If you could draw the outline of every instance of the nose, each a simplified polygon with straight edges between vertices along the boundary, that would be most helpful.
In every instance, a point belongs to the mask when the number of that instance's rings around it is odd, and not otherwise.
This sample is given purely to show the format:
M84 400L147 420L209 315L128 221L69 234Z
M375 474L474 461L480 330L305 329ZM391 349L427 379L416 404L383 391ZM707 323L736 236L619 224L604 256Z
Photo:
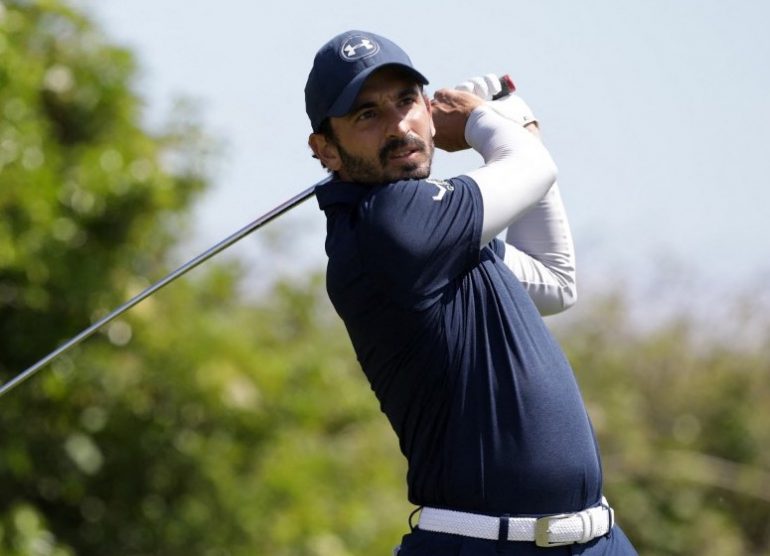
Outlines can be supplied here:
M410 126L407 114L405 114L395 106L391 106L387 111L386 118L386 134L388 138L402 138L409 134Z

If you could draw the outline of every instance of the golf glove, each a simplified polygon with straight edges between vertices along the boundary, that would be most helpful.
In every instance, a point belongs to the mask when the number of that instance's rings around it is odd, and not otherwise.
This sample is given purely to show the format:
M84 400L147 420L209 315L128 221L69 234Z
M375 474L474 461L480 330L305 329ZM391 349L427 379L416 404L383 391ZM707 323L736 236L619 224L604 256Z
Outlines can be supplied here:
M461 83L455 87L458 90L470 92L481 98L486 100L488 105L501 115L523 126L537 121L531 109L518 95L511 93L497 100L491 100L494 96L502 91L502 87L500 83L500 78L495 74L488 74L478 77L474 77Z

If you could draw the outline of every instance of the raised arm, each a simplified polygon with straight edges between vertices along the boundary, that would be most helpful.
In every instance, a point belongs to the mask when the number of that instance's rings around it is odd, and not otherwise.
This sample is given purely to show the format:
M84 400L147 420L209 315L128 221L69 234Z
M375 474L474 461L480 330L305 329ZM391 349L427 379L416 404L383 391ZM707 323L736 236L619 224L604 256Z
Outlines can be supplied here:
M563 202L557 184L540 190L532 177L541 170L542 157L530 155L526 143L504 126L495 128L494 119L488 119L486 128L469 117L466 128L467 142L483 155L486 164L483 168L469 173L479 185L484 201L484 232L482 236L482 246L508 226L504 261L521 282L543 315L558 313L570 307L576 300L574 248ZM485 105L522 130L524 126L535 135L539 136L537 122L529 108L520 97L512 95L502 100L489 102ZM481 97L491 98L494 93L495 76L472 80L458 87ZM526 171L522 171L521 164L530 164ZM518 165L509 161L519 159Z
M436 128L435 142L437 147L450 151L472 147L483 156L485 165L467 173L477 184L482 196L484 212L480 247L484 246L542 198L555 181L556 168L549 154L541 142L519 125L496 112L493 108L471 93L455 90L443 89L436 92L432 106L434 123Z
M505 263L519 279L543 315L553 314L566 310L577 301L575 253L570 227L558 184L554 185L535 206L511 223L506 232ZM504 99L489 103L501 114L526 128L540 138L539 123L529 107L519 96L512 95Z

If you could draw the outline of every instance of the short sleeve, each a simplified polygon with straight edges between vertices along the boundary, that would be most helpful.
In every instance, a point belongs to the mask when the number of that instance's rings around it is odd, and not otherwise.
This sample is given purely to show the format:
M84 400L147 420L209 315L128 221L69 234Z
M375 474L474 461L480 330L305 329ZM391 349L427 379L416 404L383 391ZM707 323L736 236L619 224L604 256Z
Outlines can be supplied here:
M390 297L400 304L417 309L425 308L436 300L445 286L478 263L483 214L483 205L480 192L475 182L466 175L448 180L415 180L396 182L372 192L360 205L362 222L359 231L359 245L367 269Z

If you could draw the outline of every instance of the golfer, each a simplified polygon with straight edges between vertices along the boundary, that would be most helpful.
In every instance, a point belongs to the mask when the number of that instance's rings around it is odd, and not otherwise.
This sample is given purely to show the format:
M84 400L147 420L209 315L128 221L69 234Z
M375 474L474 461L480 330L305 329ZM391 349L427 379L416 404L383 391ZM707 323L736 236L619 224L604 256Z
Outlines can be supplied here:
M506 118L506 100L489 102L469 91L439 90L430 101L422 91L428 80L414 68L407 54L389 39L369 32L351 31L335 36L318 51L306 84L306 109L313 129L308 142L314 154L332 174L332 181L316 189L318 203L327 216L327 292L345 324L361 366L397 436L408 463L408 500L422 508L416 527L402 539L399 556L569 555L630 555L637 554L614 520L614 513L602 494L602 472L597 444L571 367L540 316L571 306L575 298L572 244L555 182L556 168L544 146L521 124L531 122L522 102L514 99ZM451 152L471 147L483 157L483 166L447 180L429 179L434 146ZM496 238L507 229L507 242Z

